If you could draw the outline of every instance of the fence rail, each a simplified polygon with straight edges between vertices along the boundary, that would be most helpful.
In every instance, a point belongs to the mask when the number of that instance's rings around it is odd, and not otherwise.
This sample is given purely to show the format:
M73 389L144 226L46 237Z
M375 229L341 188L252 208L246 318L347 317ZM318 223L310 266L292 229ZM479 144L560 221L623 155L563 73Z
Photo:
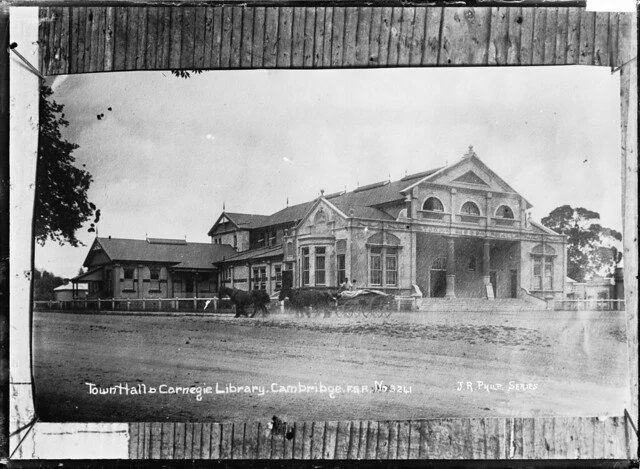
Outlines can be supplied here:
M593 311L621 311L625 309L625 300L617 299L613 300L595 299L580 299L578 300L552 300L553 309L557 311L563 310L574 311L584 311L588 310Z
M146 299L89 299L38 301L34 301L34 311L48 310L59 311L72 311L76 310L91 311L137 311L160 312L229 312L233 309L230 299L210 298L168 298Z

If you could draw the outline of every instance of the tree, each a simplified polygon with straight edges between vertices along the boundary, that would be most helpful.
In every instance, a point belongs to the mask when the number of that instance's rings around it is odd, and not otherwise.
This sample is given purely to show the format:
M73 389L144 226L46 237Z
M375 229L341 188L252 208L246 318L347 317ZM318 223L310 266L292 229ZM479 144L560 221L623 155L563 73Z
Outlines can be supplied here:
M621 260L622 254L615 245L622 240L622 235L618 231L604 227L598 223L601 217L598 213L581 207L575 208L568 205L563 205L555 209L546 217L541 220L543 225L559 233L567 236L568 244L567 275L580 283L596 274L613 275L616 266Z
M65 280L45 270L40 271L37 268L34 272L34 299L37 301L55 300L54 288L64 284Z
M94 231L95 223L99 222L100 212L93 203L88 201L87 192L93 179L89 171L75 167L75 158L72 154L79 146L62 138L61 129L70 125L64 118L63 110L64 106L57 103L51 98L53 92L50 87L42 85L40 95L40 104L38 156L36 179L34 225L36 241L43 246L48 239L62 244L67 243L73 246L83 245L76 237L77 231L95 215L90 231Z

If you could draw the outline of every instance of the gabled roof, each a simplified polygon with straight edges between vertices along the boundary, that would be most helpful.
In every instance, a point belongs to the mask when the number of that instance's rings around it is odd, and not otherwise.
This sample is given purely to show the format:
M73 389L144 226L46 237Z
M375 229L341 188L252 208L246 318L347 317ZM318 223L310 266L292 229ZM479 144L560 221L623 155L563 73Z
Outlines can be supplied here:
M235 250L231 246L224 244L219 244L184 242L184 244L177 244L173 239L163 244L161 239L155 239L151 242L144 240L112 238L96 238L83 265L87 267L91 264L91 258L96 251L96 247L102 250L112 262L150 262L168 264L178 269L211 269L213 263L236 254Z
M261 224L261 222L269 216L262 215L227 212L223 211L207 234L211 236L225 216L233 225L239 229L251 229Z
M471 161L493 177L499 184L503 186L506 192L517 193L512 187L483 162L478 157L474 152L472 147L470 147L468 152L460 159L455 162L414 181L401 190L402 193L407 193L410 189L424 182L432 181L439 177L464 164ZM525 201L527 208L531 208L532 206L525 198Z
M262 247L245 251L244 251L233 256L222 260L226 262L234 262L260 259L264 259L277 256L281 256L283 253L283 244L277 244L279 245Z

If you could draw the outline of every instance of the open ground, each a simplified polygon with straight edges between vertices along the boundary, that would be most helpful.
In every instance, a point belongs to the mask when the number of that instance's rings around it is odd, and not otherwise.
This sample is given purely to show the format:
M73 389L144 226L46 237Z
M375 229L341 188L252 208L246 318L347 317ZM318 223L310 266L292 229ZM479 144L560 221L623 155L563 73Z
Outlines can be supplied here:
M590 416L621 415L629 400L624 312L544 312L516 313L393 313L387 318L299 318L286 314L274 314L266 318L234 318L229 315L126 315L37 312L34 319L34 367L36 410L43 421L213 421L262 420L277 416L285 421L370 419L377 420L507 416ZM403 392L372 392L377 384L400 386ZM249 392L218 393L230 386L256 386ZM206 394L170 394L171 388L193 388ZM116 394L91 394L120 384ZM132 394L133 387L146 393Z

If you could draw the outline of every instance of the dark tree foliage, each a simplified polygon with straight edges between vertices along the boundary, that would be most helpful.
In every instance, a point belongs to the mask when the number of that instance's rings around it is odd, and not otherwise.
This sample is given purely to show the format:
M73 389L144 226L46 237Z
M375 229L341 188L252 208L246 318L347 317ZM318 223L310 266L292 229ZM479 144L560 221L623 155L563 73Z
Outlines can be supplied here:
M555 209L546 217L542 219L542 224L558 233L566 235L568 239L567 275L576 281L581 282L602 270L606 270L608 275L613 275L615 267L621 260L622 254L617 248L605 246L616 240L621 241L623 236L615 230L606 228L599 224L600 217L598 213L581 207L575 208L568 205L563 205Z
M64 284L64 279L53 274L45 270L40 271L37 268L34 272L34 300L38 301L55 300L54 289L59 286Z
M36 241L43 246L48 239L62 244L67 243L73 246L84 244L76 238L76 232L95 215L94 224L98 222L100 214L94 205L88 201L87 192L93 179L90 173L75 166L75 158L72 154L79 146L63 139L60 130L70 124L64 119L63 106L51 99L53 92L50 87L43 84L40 95L40 104L38 156L36 183L34 225ZM93 223L89 231L94 231Z
M196 74L201 74L203 70L193 70L189 71L182 69L173 69L172 71L171 69L171 74L177 77L187 79L191 77L191 73Z

